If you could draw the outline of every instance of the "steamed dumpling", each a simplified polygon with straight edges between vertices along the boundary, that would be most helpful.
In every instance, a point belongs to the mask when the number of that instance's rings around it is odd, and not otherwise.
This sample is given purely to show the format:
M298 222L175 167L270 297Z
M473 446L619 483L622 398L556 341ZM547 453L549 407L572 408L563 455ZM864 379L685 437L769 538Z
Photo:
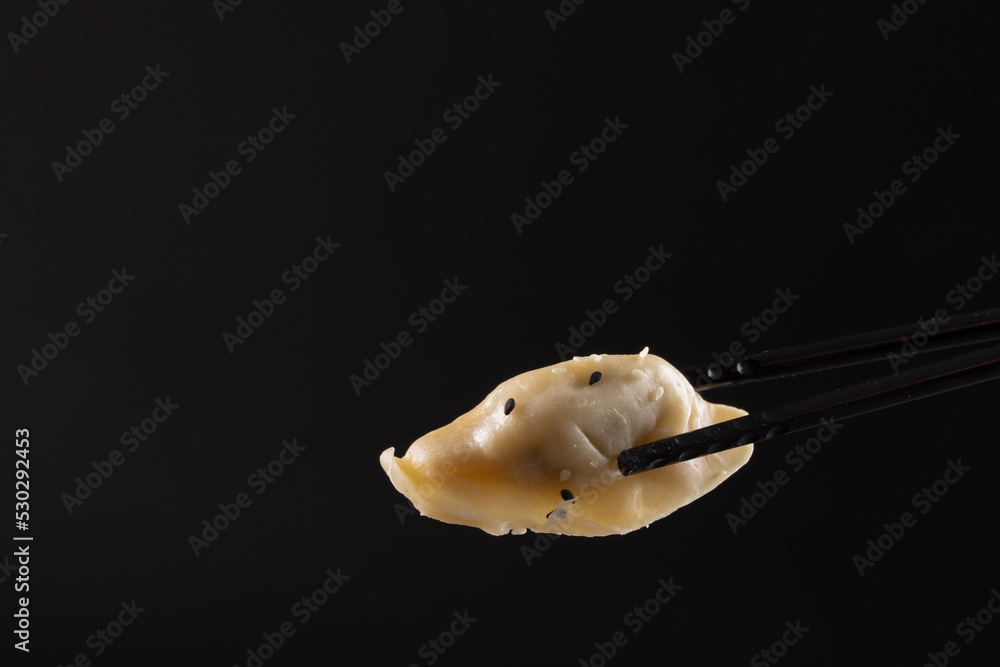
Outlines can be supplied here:
M591 355L524 373L499 384L480 404L451 423L416 440L401 459L394 456L393 447L381 453L380 462L396 489L405 495L422 514L445 522L477 527L491 534L534 532L589 536L623 534L644 527L707 493L748 461L753 444L626 477L618 471L617 456L624 449L745 415L742 409L705 402L680 372L658 356L647 354L648 348L638 355Z

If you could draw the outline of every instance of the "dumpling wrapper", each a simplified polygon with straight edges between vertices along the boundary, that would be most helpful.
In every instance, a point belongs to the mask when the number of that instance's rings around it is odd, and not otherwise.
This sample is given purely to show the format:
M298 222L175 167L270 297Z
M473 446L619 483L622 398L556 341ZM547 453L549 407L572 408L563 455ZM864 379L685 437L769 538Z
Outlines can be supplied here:
M449 523L476 527L494 535L533 532L585 536L624 534L646 526L711 491L751 458L753 444L626 477L619 472L616 456L625 449L745 415L742 409L706 402L679 371L660 357L647 354L648 348L638 355L591 355L524 373L499 384L480 404L451 423L416 440L401 459L394 456L394 448L385 449L379 460L395 488L409 499L421 514ZM563 489L574 498L564 499ZM504 413L513 398L513 409Z

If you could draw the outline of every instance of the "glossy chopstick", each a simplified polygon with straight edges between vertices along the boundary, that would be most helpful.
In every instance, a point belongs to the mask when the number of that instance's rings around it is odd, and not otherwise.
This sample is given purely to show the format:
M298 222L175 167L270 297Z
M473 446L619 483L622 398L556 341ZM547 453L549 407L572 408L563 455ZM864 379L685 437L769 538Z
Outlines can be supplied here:
M698 457L816 427L826 422L844 419L994 379L1000 378L1000 346L994 346L825 393L665 439L637 446L622 452L618 458L619 469L623 475L630 475Z
M887 360L894 369L909 361L916 354L1000 340L1000 307L961 315L943 314L918 323L899 326L802 345L771 350L745 356L726 367L717 362L695 366L681 371L696 389L702 391L718 387L772 379L873 361Z

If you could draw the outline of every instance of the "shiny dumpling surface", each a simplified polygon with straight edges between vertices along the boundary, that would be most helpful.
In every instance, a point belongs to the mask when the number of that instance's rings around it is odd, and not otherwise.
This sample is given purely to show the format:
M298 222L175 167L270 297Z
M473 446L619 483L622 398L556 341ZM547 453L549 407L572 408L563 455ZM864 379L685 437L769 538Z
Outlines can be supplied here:
M678 370L646 349L638 355L591 355L524 373L503 382L472 410L415 441L402 458L395 457L392 447L383 452L379 461L396 489L407 497L422 514L449 523L477 527L493 535L533 532L588 536L623 534L644 527L707 493L748 461L753 444L627 477L618 471L617 456L624 449L747 414L742 409L706 402Z

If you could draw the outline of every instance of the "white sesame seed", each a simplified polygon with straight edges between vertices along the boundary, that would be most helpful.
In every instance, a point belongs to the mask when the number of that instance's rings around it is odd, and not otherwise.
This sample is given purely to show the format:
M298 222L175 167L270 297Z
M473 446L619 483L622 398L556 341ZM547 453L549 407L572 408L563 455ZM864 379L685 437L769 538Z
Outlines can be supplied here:
M565 482L571 476L571 472L569 469L565 469L561 471L560 476L560 482Z
M664 389L662 386L658 386L655 392L655 396L653 400L655 401L660 399L664 394Z
M555 373L564 373L568 370L564 367L554 367L556 368L552 368L552 372Z
M647 345L639 354L640 359L641 358L645 358L647 355L649 351L649 347Z
M633 369L632 372L633 376L637 378L638 379L644 379L647 377L646 375L642 370L638 369Z
M600 361L602 357L600 357L602 356L597 354L593 354L588 358L593 361Z

